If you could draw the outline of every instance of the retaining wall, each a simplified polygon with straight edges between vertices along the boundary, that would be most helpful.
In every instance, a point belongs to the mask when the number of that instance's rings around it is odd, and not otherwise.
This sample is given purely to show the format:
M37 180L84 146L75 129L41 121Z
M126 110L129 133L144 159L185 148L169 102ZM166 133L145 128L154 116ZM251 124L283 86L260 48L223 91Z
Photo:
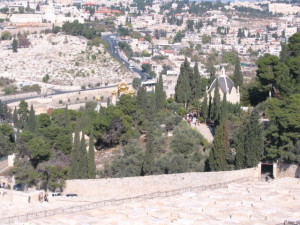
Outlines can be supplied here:
M231 171L214 172L192 173L187 173L151 176L138 177L116 178L101 179L81 180L68 180L66 183L66 187L63 194L74 193L84 197L97 197L97 199L105 199L127 197L139 195L156 192L160 192L182 188L193 187L197 186L214 184L223 182L227 182L243 178L252 178L256 180L260 177L260 171L257 167L248 169Z
M288 177L299 178L300 178L300 168L298 164L287 164L279 162L276 167L276 178Z

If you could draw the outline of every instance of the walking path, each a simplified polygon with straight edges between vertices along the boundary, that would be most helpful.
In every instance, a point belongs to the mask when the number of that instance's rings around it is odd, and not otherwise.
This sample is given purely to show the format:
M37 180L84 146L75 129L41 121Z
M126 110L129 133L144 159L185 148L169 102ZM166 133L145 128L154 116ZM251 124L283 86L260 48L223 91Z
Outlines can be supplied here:
M192 124L192 127L199 131L203 136L209 143L212 143L214 138L212 133L210 129L206 124L202 123L196 125Z

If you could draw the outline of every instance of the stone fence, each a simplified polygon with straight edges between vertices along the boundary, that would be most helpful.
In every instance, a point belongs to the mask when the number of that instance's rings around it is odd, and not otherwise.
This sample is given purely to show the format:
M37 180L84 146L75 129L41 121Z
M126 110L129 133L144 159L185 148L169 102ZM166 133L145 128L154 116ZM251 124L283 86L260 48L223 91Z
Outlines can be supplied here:
M80 196L88 198L106 199L113 198L128 197L156 192L162 192L180 188L193 187L212 184L229 182L229 181L247 178L252 178L258 180L260 177L260 170L257 168L252 168L248 169L231 171L211 172L199 172L175 174L161 175L138 177L115 178L101 179L75 180L68 180L66 183L66 187L64 191L65 194L70 193L78 194Z
M11 95L0 96L0 100L3 101L7 101L15 99L25 98L30 97L36 97L41 96L36 92L29 92L27 93L23 93Z

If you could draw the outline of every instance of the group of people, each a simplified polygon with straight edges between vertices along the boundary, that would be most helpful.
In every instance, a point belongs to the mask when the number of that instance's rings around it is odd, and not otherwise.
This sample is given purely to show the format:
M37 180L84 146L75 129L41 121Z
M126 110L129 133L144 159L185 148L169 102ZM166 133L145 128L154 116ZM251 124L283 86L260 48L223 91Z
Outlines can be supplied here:
M187 114L185 118L185 119L188 123L190 125L194 124L195 125L199 124L199 120L197 118L197 114L195 113L189 113L191 114Z

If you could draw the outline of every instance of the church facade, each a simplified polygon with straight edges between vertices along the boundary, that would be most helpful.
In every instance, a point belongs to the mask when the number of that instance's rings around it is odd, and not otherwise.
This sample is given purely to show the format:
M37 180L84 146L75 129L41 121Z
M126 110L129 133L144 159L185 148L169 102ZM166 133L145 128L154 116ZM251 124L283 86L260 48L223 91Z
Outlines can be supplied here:
M212 83L209 88L207 86L206 91L206 92L208 99L210 95L212 99L213 99L216 86L218 86L220 95L222 101L224 94L226 94L226 100L231 103L233 104L237 104L240 103L240 96L239 87L235 87L234 82L225 74L225 70L226 69L222 68L221 75L216 78Z

